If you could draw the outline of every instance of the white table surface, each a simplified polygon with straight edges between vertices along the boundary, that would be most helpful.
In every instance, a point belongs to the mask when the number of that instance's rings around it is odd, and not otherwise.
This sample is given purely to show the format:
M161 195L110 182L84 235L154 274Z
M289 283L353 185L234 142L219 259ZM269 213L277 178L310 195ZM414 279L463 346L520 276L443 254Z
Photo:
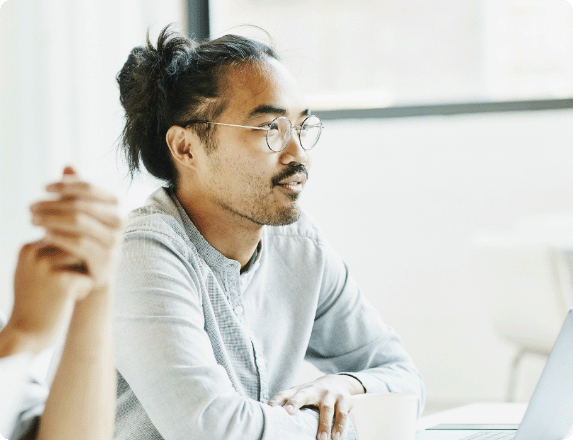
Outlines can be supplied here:
M420 418L417 426L417 430L422 430L438 424L472 424L476 423L481 424L520 424L527 407L527 403L474 403L444 411ZM573 435L567 436L567 440L573 440Z

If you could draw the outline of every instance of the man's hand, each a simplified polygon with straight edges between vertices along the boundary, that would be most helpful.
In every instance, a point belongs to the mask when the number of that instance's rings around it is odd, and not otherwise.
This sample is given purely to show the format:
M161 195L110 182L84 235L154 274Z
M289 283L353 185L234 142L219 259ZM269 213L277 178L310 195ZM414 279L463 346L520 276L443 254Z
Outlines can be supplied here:
M353 377L345 375L326 375L313 382L304 384L278 393L267 403L272 406L283 406L290 415L295 414L297 410L304 406L313 406L319 409L319 426L316 440L326 440L330 439L339 440L344 430L349 412L352 408L351 395L364 393L365 391L361 383Z
M61 181L48 185L46 190L60 196L55 200L41 201L31 206L33 224L45 228L46 234L43 240L46 244L63 250L75 258L75 264L69 264L77 269L83 268L93 281L95 289L107 286L112 278L112 271L116 257L122 222L117 213L118 202L115 197L100 189L86 182L80 181L72 168L68 167L64 170L64 175Z

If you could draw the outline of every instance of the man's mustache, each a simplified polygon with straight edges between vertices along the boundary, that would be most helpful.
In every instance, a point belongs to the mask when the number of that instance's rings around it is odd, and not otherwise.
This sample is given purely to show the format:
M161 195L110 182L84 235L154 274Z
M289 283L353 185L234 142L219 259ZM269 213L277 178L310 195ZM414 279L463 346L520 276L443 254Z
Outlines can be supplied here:
M308 170L304 164L294 165L290 166L272 178L272 186L278 186L281 181L298 173L303 173L306 177L308 181Z

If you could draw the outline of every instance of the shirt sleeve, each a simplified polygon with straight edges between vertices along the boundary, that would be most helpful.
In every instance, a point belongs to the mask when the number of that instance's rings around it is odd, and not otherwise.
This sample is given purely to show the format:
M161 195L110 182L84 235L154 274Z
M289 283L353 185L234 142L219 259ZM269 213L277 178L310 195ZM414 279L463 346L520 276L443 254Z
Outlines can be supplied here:
M0 359L0 389L2 390L0 402L0 433L7 438L18 439L32 428L37 422L39 416L43 411L44 405L48 392L47 387L30 374L30 367L34 361L31 353L20 353Z
M327 244L323 244L325 254L325 263L319 303L306 358L324 373L339 373L351 375L360 381L368 393L381 393L388 392L411 393L419 395L419 416L423 409L425 394L422 379L415 367L413 361L404 348L400 339L393 329L383 323L377 311L365 299L356 283L349 275L347 266Z
M29 354L24 353L5 357L0 359L0 387L2 390L2 396L0 400L0 433L7 437L10 437L19 415L23 410L23 396L27 381L27 370L32 358Z
M318 427L318 414L311 410L302 410L292 417L282 408L267 405L241 395L235 390L224 368L217 364L210 340L204 329L203 302L198 287L200 274L190 269L185 257L185 244L159 231L128 232L124 242L116 292L116 312L114 326L117 368L128 384L157 430L165 440L193 439L216 440L234 439L291 440L315 440ZM349 431L344 438L354 438L354 434Z

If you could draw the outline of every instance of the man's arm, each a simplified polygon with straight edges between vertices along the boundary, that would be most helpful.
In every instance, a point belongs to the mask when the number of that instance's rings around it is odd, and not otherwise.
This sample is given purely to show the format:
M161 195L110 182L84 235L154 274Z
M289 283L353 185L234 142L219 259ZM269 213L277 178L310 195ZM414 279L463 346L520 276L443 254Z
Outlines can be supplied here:
M306 358L323 371L329 373L347 373L358 379L368 393L398 392L419 394L420 398L420 413L424 400L424 390L422 378L417 370L411 357L406 351L401 340L394 330L383 322L377 310L366 300L357 284L349 274L347 266L329 246L325 244L325 251L327 255L321 299L317 313Z
M117 289L115 329L117 353L117 368L129 385L153 424L165 440L188 438L218 440L244 438L255 439L314 440L318 425L317 414L311 410L300 411L296 416L291 416L282 408L275 408L241 395L234 389L225 369L217 363L210 340L205 330L203 300L199 287L201 274L189 268L185 254L185 243L179 243L160 232L128 231L124 242Z
M424 390L421 377L395 332L383 323L375 309L367 303L353 279L349 276L347 267L328 245L324 245L325 262L320 299L306 358L322 371L329 374L313 382L282 391L273 397L269 403L291 409L290 413L295 414L297 409L305 405L317 406L321 412L320 427L317 439L329 438L331 431L333 439L337 440L344 429L347 414L351 408L349 400L350 395L359 392L379 393L392 392L414 393L420 396L419 413L421 413L424 399Z

